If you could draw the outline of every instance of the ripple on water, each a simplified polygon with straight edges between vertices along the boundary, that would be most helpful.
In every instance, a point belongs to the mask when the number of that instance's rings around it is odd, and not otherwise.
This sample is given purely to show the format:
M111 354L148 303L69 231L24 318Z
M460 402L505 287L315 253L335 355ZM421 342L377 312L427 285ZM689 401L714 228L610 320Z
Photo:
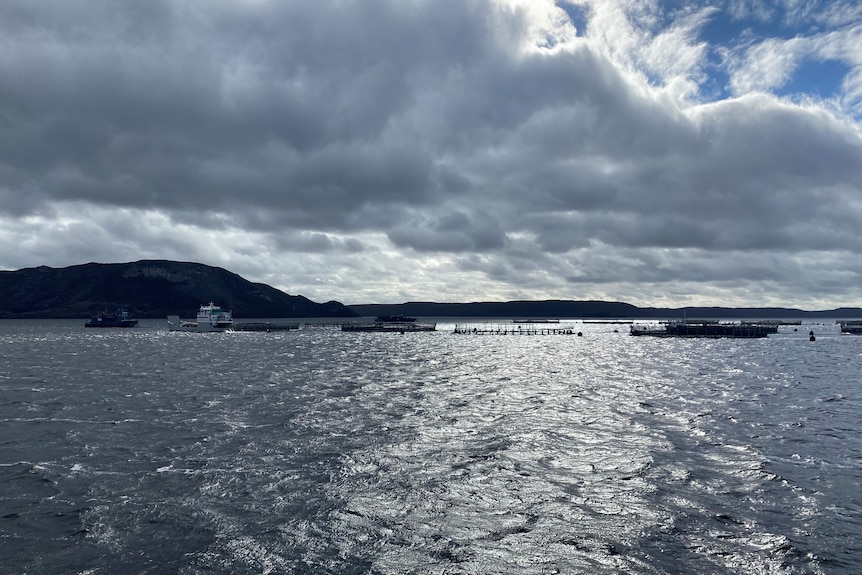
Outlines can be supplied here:
M33 572L59 573L58 564L81 572L274 573L768 573L853 572L846 557L860 557L860 470L859 393L849 383L862 361L849 340L833 338L831 352L791 337L758 341L677 341L630 337L585 324L583 337L464 337L441 333L395 337L312 329L285 334L173 334L156 329L90 336L75 330L47 328L31 337L3 335L1 425L8 459L0 463L4 508L12 511L0 521L0 534L17 544L10 558Z

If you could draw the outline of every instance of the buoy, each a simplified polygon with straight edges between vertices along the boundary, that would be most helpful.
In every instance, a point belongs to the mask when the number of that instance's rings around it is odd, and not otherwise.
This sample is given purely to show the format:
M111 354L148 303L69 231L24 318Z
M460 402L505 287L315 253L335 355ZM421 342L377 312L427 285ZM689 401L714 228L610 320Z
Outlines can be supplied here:
M809 341L816 341L816 339L813 330L809 332Z

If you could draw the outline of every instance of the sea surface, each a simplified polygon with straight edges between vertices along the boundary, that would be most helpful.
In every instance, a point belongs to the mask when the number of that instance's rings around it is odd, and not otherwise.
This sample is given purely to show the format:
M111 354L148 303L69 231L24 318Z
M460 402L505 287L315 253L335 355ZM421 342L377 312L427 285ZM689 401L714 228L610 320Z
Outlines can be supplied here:
M765 339L671 339L629 336L626 324L575 324L582 335L506 336L453 334L454 323L441 322L432 334L346 333L334 327L308 326L292 332L200 334L167 332L165 321L144 321L134 329L84 329L83 320L0 320L0 573L7 574L742 574L858 574L862 560L862 336L840 335L834 323L787 326Z

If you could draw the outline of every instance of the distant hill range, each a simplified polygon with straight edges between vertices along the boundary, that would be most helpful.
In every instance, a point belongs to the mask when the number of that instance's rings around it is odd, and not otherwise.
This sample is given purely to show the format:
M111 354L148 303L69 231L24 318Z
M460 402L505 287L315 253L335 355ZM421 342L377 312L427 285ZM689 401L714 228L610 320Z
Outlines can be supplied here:
M224 269L196 263L159 260L143 260L138 262L109 264L91 263L63 268L40 267L0 272L0 318L85 318L123 306L136 318L164 318L168 315L194 317L200 305L211 301L232 311L236 318L336 318L393 315L432 317L631 319L696 318L734 319L750 318L767 319L862 319L862 308L840 308L832 310L810 311L786 308L726 308L722 307L642 308L621 302L557 300L459 303L411 302L396 304L370 304L346 306L338 302L316 303L300 295L290 295L265 284L252 282Z
M112 312L122 305L136 318L165 318L168 314L194 318L199 307L211 301L230 311L238 318L356 317L356 313L339 302L315 303L303 296L290 295L264 284L251 282L224 269L201 264L158 260L145 260L131 263L103 264L91 263L63 268L40 267L0 272L0 318L88 318L102 311Z
M839 308L831 310L811 311L787 308L735 308L713 307L659 308L640 308L627 303L599 301L546 300L542 301L525 301L454 303L410 302L399 304L369 304L348 306L361 316L397 315L435 317L519 318L644 319L754 319L847 319L862 318L862 308Z

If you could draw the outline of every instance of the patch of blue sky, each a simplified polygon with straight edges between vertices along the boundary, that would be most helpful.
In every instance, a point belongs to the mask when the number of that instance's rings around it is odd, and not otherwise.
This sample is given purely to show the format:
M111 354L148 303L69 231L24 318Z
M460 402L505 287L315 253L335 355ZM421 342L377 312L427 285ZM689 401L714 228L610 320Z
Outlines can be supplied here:
M772 5L767 17L738 18L726 9L715 10L699 30L698 39L707 43L707 64L705 70L709 78L701 85L700 96L707 100L719 100L732 96L729 87L730 77L727 72L724 58L729 53L739 54L747 48L768 39L786 40L812 33L810 23L791 18L787 11ZM803 93L824 98L832 97L840 92L842 81L850 68L837 61L810 60L801 63L788 83L775 92L778 96Z
M702 100L711 102L718 101L731 97L732 94L729 88L730 84L730 75L724 70L715 67L711 67L706 71L708 75L707 79L699 86L699 95Z
M851 69L846 63L835 60L828 60L806 59L801 62L794 71L789 81L774 92L780 96L789 96L803 94L818 98L828 99L840 95L844 79Z
M557 5L565 11L576 30L577 36L582 37L586 35L589 15L584 7L565 3Z
M779 19L767 21L752 19L738 20L725 11L716 11L711 16L706 24L700 30L699 38L713 46L718 45L731 47L761 41L766 38L789 39L799 35L805 31L795 27L784 26Z

